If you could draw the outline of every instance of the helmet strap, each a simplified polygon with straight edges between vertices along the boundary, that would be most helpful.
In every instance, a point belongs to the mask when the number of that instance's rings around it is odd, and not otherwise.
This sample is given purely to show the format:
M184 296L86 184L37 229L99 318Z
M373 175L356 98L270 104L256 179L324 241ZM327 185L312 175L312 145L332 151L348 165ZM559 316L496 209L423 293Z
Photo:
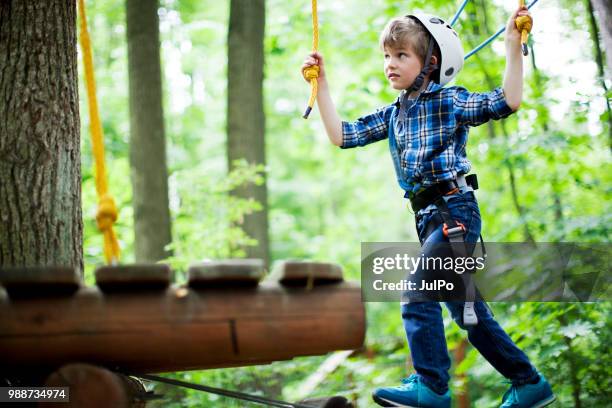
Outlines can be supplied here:
M431 64L431 59L433 52L435 41L430 35L428 46L428 49L423 69L415 79L411 86L406 89L410 92L419 90L422 86L426 76L435 70L439 67L437 64Z

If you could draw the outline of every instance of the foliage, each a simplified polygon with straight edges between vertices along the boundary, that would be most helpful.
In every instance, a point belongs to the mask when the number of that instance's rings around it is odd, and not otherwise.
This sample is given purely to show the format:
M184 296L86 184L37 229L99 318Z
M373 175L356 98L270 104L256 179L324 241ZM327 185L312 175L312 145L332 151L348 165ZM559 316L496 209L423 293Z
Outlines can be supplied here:
M301 62L311 47L310 1L267 0L265 94L267 160L266 169L242 167L228 178L225 152L226 46L229 1L163 0L160 15L173 236L174 266L179 269L204 257L239 256L233 249L248 240L236 225L242 215L258 209L256 203L231 201L227 192L242 182L257 182L265 170L269 195L272 259L294 258L328 260L342 264L350 278L359 278L361 241L416 241L412 218L397 186L385 142L344 151L330 147L316 109L307 122L300 117L310 91L298 72ZM597 80L583 2L541 2L533 9L535 24L532 39L534 63L526 58L525 97L521 110L509 119L471 129L468 153L481 182L479 197L487 241L525 241L529 234L537 241L610 242L610 145L605 96ZM610 304L500 303L492 305L498 320L550 380L560 400L556 406L575 406L577 397L583 406L602 407L609 405L611 384L610 337ZM407 13L406 3L391 1L342 0L333 2L319 1L320 47L324 54L333 95L342 117L353 119L393 100L395 96L386 85L377 44L378 33L390 17ZM128 156L127 68L123 0L96 2L88 1L111 188L121 209L118 232L126 262L133 260L132 216ZM337 369L317 391L318 395L343 393L362 407L370 406L369 393L374 386L399 382L411 366L397 304L368 303L367 345ZM325 357L311 357L264 366L172 374L184 380L293 400L305 378L321 364ZM492 0L470 1L456 27L468 51L503 23L515 3ZM476 407L496 407L505 388L500 375L471 347L465 360L453 366L454 372L468 374L470 399ZM101 262L102 242L94 227L95 199L85 98L82 98L83 199L85 222L85 257L90 277L91 266ZM501 84L504 64L502 40L498 40L468 61L456 82L473 91L484 91ZM152 406L245 406L220 397L163 386L154 387L167 397ZM456 2L414 0L409 6L451 17L457 6ZM453 350L465 335L445 313L449 349ZM561 58L555 66L548 59Z
M168 260L175 271L185 272L189 264L202 258L217 259L236 257L244 257L244 246L256 245L256 241L246 235L240 227L245 215L261 209L261 205L252 199L246 200L229 194L232 190L244 184L251 183L261 184L263 180L262 174L263 166L250 166L244 161L237 161L234 169L225 179L212 179L203 164L192 169L173 172L171 180L196 177L199 182L195 185L186 185L177 181L171 183L181 189L171 194L175 201L170 204L175 208L172 220L175 232L173 242L170 246L174 255Z

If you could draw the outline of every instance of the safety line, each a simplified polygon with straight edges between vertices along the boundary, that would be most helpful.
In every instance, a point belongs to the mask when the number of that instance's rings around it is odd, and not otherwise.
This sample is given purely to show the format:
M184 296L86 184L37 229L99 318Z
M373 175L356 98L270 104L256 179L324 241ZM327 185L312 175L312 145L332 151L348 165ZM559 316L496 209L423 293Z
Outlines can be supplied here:
M450 23L450 26L454 26L459 17L469 0L464 0L464 1L452 19Z

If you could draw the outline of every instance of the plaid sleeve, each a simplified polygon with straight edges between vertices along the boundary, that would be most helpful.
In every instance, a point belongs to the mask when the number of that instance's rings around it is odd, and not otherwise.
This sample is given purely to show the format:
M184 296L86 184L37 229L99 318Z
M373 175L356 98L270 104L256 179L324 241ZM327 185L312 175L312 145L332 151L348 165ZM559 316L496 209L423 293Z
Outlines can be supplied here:
M459 125L464 125L477 126L486 122L492 119L496 120L507 117L514 112L507 104L504 96L502 88L499 87L490 92L484 93L472 93L463 88L458 87L453 98L455 117Z
M359 118L354 122L342 121L343 143L341 148L350 148L358 146L363 146L384 139L388 137L388 125L390 121L393 105L391 105L381 108L370 114Z

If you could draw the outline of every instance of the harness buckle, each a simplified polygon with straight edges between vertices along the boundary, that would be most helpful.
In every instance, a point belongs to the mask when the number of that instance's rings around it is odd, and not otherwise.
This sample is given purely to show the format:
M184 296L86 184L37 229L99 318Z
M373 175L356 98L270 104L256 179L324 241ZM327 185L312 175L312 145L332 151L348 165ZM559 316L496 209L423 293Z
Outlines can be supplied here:
M444 236L448 238L449 236L453 237L459 234L463 234L466 230L465 225L460 222L456 221L454 222L458 225L456 227L452 228L449 229L447 223L443 223L443 232Z

